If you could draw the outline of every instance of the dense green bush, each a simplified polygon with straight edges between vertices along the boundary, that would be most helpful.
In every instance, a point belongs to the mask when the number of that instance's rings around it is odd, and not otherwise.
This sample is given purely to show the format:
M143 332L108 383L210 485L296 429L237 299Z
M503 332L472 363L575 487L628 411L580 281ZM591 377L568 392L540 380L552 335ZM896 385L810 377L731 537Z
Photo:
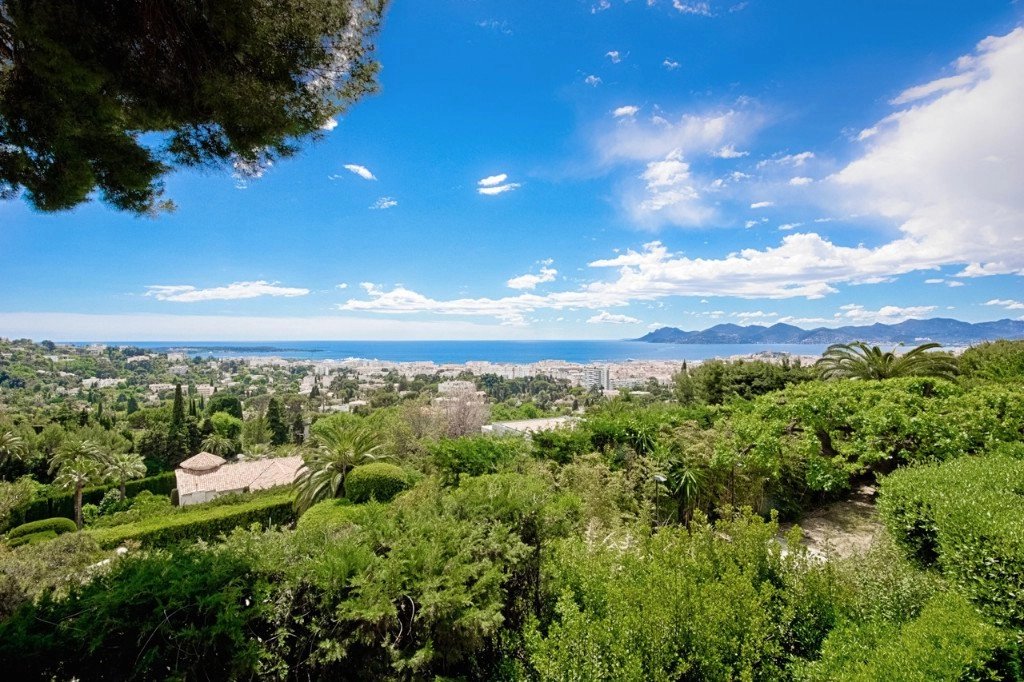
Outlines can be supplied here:
M999 340L999 341L983 343L968 349L962 354L959 360L960 371L964 378L970 380L974 379L1005 382L1010 381L1024 381L1024 340Z
M74 493L53 492L49 495L35 499L29 505L19 512L15 512L11 516L18 516L21 523L54 517L74 518ZM126 482L126 496L132 498L144 490L160 495L168 495L176 484L175 472L167 472L154 476ZM117 483L83 489L82 504L100 504L109 490L118 490Z
M521 438L512 436L502 437L475 436L452 439L445 438L429 446L429 453L433 464L437 469L446 485L457 485L460 475L476 476L496 472L509 465L528 450L528 443Z
M47 531L52 531L56 534L61 534L67 532L73 532L77 530L75 522L70 519L57 517L27 523L14 528L7 535L9 541L29 534Z
M324 539L333 534L335 530L351 523L357 517L359 508L344 498L334 498L317 503L305 511L296 522L296 533L303 536Z
M112 548L130 540L139 541L143 546L164 547L184 541L201 539L210 540L236 527L257 524L267 526L287 524L294 520L293 494L289 491L257 496L236 504L213 504L182 508L170 515L149 517L137 522L110 527L90 529L85 531L92 536L101 547Z
M103 558L104 554L91 537L83 533L67 533L41 543L27 544L13 549L0 542L0 622L22 605L31 602L43 594L51 591L55 598L64 594L68 587L92 578L95 574L95 568L89 569Z
M564 464L570 462L577 457L585 454L593 450L590 435L585 429L557 429L535 433L530 436L535 456Z
M360 503L375 499L382 502L388 501L408 487L407 476L400 466L384 462L373 462L352 468L345 480L345 486L346 496L353 502Z
M8 545L13 548L28 544L29 545L48 541L54 539L59 536L55 530L44 530L23 535L17 538L8 540Z
M883 621L872 621L841 626L830 634L823 647L821 659L806 668L803 678L809 682L844 680L852 682L874 682L884 680L898 680L902 682L958 682L962 680L1005 679L998 670L1001 647L1006 643L1006 636L993 626L985 622L967 600L955 593L945 593L934 597L926 603L919 616L910 620L901 626Z
M901 470L884 479L878 504L881 515L893 536L912 556L924 565L937 565L948 579L959 586L999 624L1021 626L1024 622L1024 525L1024 461L1000 454L982 457L964 457L944 463Z

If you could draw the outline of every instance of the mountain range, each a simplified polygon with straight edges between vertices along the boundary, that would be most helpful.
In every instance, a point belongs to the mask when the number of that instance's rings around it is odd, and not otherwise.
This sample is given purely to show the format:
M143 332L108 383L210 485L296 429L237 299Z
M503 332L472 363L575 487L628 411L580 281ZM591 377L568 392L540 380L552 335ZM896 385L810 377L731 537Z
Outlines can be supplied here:
M635 340L652 343L714 344L778 343L783 344L829 344L862 341L873 343L896 343L919 344L933 341L948 345L963 345L998 339L1024 339L1024 320L1007 319L978 323L971 323L945 318L911 319L892 325L878 323L864 326L823 327L807 330L793 325L778 323L771 326L754 325L744 326L729 323L716 325L702 331L685 331L671 327L662 327Z

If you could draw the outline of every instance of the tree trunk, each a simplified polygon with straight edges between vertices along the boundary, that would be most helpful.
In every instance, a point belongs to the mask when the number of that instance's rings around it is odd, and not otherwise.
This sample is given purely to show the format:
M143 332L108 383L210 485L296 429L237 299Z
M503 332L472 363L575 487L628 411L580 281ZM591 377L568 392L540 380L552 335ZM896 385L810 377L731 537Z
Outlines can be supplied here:
M122 479L119 484L120 500L123 501L126 499L126 484L124 479Z
M83 487L81 484L77 484L75 490L75 519L77 527L79 531L83 529L82 508L82 499Z

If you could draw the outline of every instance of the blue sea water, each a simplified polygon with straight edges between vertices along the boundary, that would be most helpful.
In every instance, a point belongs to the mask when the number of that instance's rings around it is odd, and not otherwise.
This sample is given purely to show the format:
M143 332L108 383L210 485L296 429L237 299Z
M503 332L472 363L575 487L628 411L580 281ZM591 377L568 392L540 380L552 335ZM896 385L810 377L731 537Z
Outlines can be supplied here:
M806 344L660 344L631 341L558 341L316 341L203 343L191 342L116 342L117 345L130 345L162 352L184 352L194 356L221 358L267 356L306 360L361 358L396 362L431 361L439 364L475 361L488 361L496 363L530 363L546 360L559 360L582 364L631 360L700 360L769 351L784 352L796 355L817 355L825 351L826 345Z

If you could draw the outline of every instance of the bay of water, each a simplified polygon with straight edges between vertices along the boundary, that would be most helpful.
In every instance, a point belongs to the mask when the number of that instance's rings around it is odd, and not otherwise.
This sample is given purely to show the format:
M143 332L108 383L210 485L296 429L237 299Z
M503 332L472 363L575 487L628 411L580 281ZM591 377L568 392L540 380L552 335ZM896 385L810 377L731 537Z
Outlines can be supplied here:
M341 360L349 358L359 358L398 362L431 361L439 364L475 361L489 361L495 363L530 363L546 360L558 360L582 364L634 360L698 360L771 351L802 355L820 355L827 345L809 344L662 344L631 341L560 341L317 341L201 343L193 342L117 342L117 345L129 345L161 352L184 352L194 356L222 358L269 356L303 360Z

